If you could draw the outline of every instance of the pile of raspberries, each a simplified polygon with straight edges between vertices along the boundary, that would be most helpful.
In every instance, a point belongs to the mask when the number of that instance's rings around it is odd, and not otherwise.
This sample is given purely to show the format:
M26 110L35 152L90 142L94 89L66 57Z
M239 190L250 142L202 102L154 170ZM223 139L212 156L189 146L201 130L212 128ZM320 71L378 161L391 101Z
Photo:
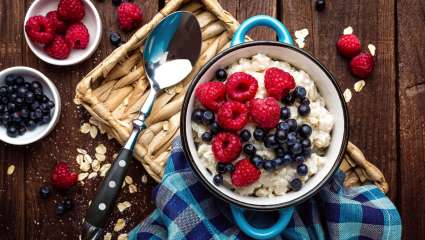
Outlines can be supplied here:
M67 59L72 49L85 49L88 45L90 36L87 27L81 22L85 15L85 10L84 5L81 0L60 0L57 9L49 12L44 16L39 15L30 17L25 25L25 31L30 39L32 41L39 44L44 44L44 51L50 56L56 59Z

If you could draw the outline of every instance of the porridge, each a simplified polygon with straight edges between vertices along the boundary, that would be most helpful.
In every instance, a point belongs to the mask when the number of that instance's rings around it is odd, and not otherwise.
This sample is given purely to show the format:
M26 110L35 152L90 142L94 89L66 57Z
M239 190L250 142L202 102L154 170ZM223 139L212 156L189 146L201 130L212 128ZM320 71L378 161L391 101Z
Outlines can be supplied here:
M275 60L263 54L257 54L249 58L242 58L237 62L224 69L219 69L216 74L216 80L198 85L195 92L196 99L195 106L192 116L192 129L198 156L213 176L214 184L222 185L242 195L269 197L283 195L289 191L299 191L305 182L322 168L327 160L324 155L331 140L331 134L334 124L334 118L327 109L324 100L316 88L314 80L305 72L292 66L285 62Z

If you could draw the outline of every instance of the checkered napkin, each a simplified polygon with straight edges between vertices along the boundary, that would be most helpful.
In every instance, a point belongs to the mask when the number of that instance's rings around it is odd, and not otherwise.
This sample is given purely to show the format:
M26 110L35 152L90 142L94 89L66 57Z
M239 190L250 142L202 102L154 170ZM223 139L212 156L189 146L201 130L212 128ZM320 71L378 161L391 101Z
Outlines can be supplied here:
M170 239L174 240L187 239L250 239L240 231L231 218L230 210L227 204L213 197L204 187L191 170L183 154L180 140L175 140L173 147L173 152L167 164L162 182L153 192L153 196L157 209L129 234L129 239L148 240ZM391 201L377 188L373 185L351 188L344 188L342 184L344 176L340 171L330 182L325 185L319 193L309 200L296 207L294 214L288 226L278 239L401 239L401 221L399 213Z

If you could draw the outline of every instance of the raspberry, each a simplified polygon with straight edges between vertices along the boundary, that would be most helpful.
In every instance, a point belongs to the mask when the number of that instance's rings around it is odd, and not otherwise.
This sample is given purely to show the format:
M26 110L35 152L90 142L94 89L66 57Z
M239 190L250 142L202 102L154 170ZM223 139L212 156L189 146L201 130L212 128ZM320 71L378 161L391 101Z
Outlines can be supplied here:
M233 186L238 187L242 187L247 186L253 183L259 179L261 175L261 171L254 166L248 159L242 159L235 164L235 169L231 176L231 179Z
M80 0L60 0L57 11L59 18L65 21L70 22L77 22L81 21L84 17L85 15L85 11L83 2Z
M361 49L361 44L357 36L353 34L348 34L344 35L340 35L336 45L337 45L338 52L343 56L351 58L360 53Z
M351 60L350 64L350 68L353 75L358 77L361 78L367 78L372 72L374 68L374 63L373 56L369 53L360 53L360 54L356 56Z
M57 34L61 34L65 33L67 28L67 24L65 22L58 18L58 16L57 11L51 11L47 13L46 17L50 22L52 26Z
M293 76L288 73L278 68L273 67L266 70L264 78L265 86L267 92L270 97L274 97L275 99L280 100L284 98L288 93L291 89L295 88L295 82Z
M226 82L226 87L227 93L229 97L230 98L236 101L243 102L250 100L255 97L258 87L258 83L256 79L252 76L246 73L242 72L236 72L229 76L228 80Z
M120 28L125 31L129 31L138 26L142 21L142 12L139 6L133 3L123 2L118 8L117 13L118 19L118 23Z
M246 105L242 103L234 101L228 101L221 105L219 109L218 110L217 116L217 120L220 126L225 129L230 130L234 130L236 131L241 129L247 124L248 120L248 109Z
M86 27L83 23L75 23L71 25L70 25L66 32L65 39L68 44L70 48L79 49L85 49L87 46L89 42L89 38L90 36L88 31Z
M29 18L25 25L25 30L29 38L33 41L41 44L45 44L50 42L53 40L54 36L54 29L52 25L48 19L46 17L42 16L34 16Z
M64 37L59 35L56 35L52 42L48 44L44 47L44 49L48 55L56 59L65 59L69 56L71 49L66 42Z
M214 155L217 162L227 163L231 162L237 158L240 154L242 149L242 145L238 136L232 133L226 132L219 132L214 138L212 142L212 150Z
M269 129L273 128L279 123L280 117L280 108L279 104L273 97L268 97L264 99L260 99L256 98L249 102L249 107L251 115L253 120L258 126L262 128Z
M196 98L200 101L203 106L213 111L217 111L220 106L222 105L225 100L226 92L226 88L224 84L225 83L215 81L213 82L207 82L199 85L196 90L195 93Z
M73 172L70 171L69 167L66 163L62 162L59 162L55 167L51 175L51 182L54 187L65 190L68 189L77 183L77 173Z

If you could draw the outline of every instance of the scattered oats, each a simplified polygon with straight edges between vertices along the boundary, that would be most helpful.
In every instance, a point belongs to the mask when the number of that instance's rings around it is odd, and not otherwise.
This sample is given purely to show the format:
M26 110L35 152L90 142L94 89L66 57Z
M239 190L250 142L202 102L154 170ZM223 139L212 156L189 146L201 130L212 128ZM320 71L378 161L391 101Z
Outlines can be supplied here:
M304 48L305 45L304 40L305 39L297 39L299 38L295 39L295 41L297 44L299 48Z
M87 154L87 151L81 148L77 148L77 152L84 155L85 154Z
M130 184L129 187L129 192L132 193L138 192L137 186L133 184Z
M86 134L90 132L91 127L90 123L83 123L80 128L80 132L84 134Z
M110 169L111 165L112 164L108 163L106 164L105 164L101 167L99 171L100 171L100 176L104 177L108 171Z
M92 139L95 139L98 133L98 130L96 126L91 126L90 131L90 135Z
M117 232L121 231L125 226L126 224L124 219L120 218L121 219L118 219L114 227L114 231Z
M144 174L141 179L142 183L145 184L148 182L148 179L147 175Z
M106 160L106 156L103 154L95 153L95 157L98 161L102 162Z
M112 157L114 159L116 159L118 155L118 153L114 153Z
M82 164L81 162L80 169L81 171L86 172L90 170L91 166L88 162L83 162Z
M131 203L127 201L123 201L125 202L121 202L117 204L117 206L120 212L122 212L126 209L130 207L131 207Z
M295 36L296 38L305 39L309 34L309 32L307 28L303 28L305 29L302 29L295 31Z
M14 173L15 167L14 165L10 165L7 169L7 175L12 175Z
M82 181L88 177L89 173L85 172L84 173L80 173L78 176L78 181Z
M125 182L128 184L132 184L133 182L133 180L131 176L126 176L125 178Z
M357 81L354 85L354 90L357 92L363 91L361 90L363 89L365 85L365 81L363 80L359 80L361 81Z
M96 172L100 170L100 162L98 160L94 160L91 165L93 171Z
M368 44L368 48L372 56L375 56L376 50L376 49L375 45L371 44Z
M346 89L343 94L344 98L347 103L350 102L350 101L352 97L352 93L350 89Z
M84 157L84 161L88 162L90 165L93 161L93 160L91 156L87 154L85 154Z
M76 161L80 166L84 160L84 155L82 154L78 154L76 158Z
M88 179L91 179L97 177L98 173L97 175L97 172L92 172L88 175Z
M103 144L99 144L95 149L95 152L101 154L105 154L107 150L105 146Z
M128 236L125 232L124 234L120 234L117 238L117 240L128 240Z
M352 34L353 32L353 28L350 26L346 27L343 31L344 36L345 35Z
M112 234L109 232L107 232L104 236L104 240L111 240L112 238Z

